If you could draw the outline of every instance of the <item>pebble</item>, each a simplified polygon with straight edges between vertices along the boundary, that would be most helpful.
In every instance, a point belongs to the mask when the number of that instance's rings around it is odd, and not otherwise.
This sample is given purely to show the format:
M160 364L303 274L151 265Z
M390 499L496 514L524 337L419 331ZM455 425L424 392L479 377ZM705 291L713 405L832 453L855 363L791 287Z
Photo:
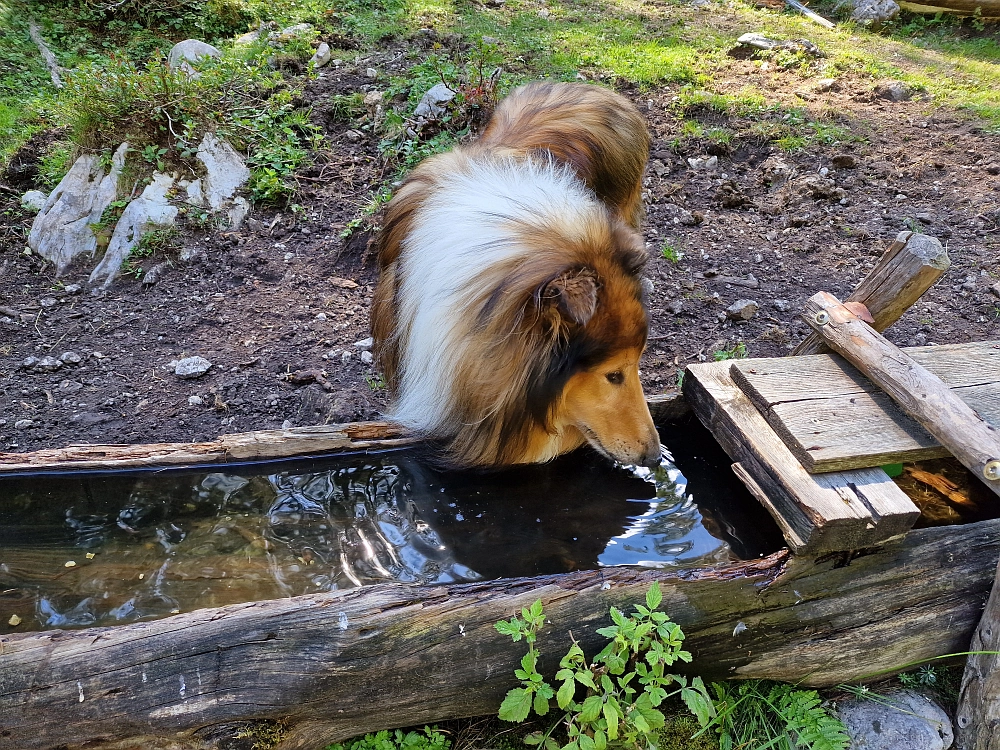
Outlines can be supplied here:
M14 428L18 430L26 429L33 426L34 422L30 419L23 419L17 420L14 424Z
M325 321L327 320L327 316L325 313L321 312L314 317L318 321Z
M56 298L52 297L45 297L40 300L41 307L46 308L50 308L55 306L58 302Z
M667 308L673 315L678 315L682 312L683 308L683 303L681 299L675 299L668 304Z
M786 312L790 309L790 305L788 301L783 299L774 299L771 304L774 308L780 312Z
M281 429L289 429L293 427L293 424L291 420L285 419L281 425Z
M692 170L712 171L716 170L718 166L718 157L714 155L706 158L702 158L692 157L687 159L688 164Z
M858 167L858 160L853 154L837 154L831 159L834 166L840 169L850 169Z
M725 310L725 317L737 321L747 321L754 317L759 308L759 304L755 301L751 300L742 299L736 301Z
M998 298L1000 298L1000 282L998 282L989 287L989 291Z
M295 255L293 252L286 252L283 257L286 263L294 259Z
M356 348L364 350L370 349L374 346L374 341L373 337L368 337L368 338L355 342L354 345Z
M928 225L933 223L934 219L932 214L927 212L922 212L915 214L915 218L919 221L923 223Z
M73 351L65 351L58 359L62 362L69 365L79 365L82 361L82 357L77 353Z
M198 406L203 404L203 399L199 396L193 395L188 397L188 404L191 406Z
M50 356L46 356L37 362L34 367L35 371L48 372L53 372L59 369L63 366L63 362Z
M191 379L199 377L208 372L212 365L207 359L199 356L193 356L177 361L174 367L174 374L180 378L185 379Z
M378 76L378 71L374 68L370 67L366 69L366 77L370 79L376 79Z
M67 285L64 289L65 294L74 295L81 293L82 289L82 285L77 283Z
M90 356L93 358L100 360L105 358L107 356L102 353L103 352L97 351L93 351Z
M20 368L26 370L33 370L39 362L39 358L33 356L29 356L21 362Z
M916 750L944 750L952 745L954 737L951 721L947 714L934 700L917 692L903 690L877 701L863 698L840 701L837 705L837 712L852 741L852 747L868 750L901 750L905 748Z
M372 364L373 360L373 354L369 351L366 350L361 352L360 357L362 363L367 364Z
M350 350L345 350L341 355L341 361L345 364L350 361L353 356L353 352L349 351Z

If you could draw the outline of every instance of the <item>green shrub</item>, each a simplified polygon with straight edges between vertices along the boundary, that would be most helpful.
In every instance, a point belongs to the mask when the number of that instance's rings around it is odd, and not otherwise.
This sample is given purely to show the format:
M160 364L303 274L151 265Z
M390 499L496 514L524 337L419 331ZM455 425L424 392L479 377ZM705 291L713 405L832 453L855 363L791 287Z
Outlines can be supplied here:
M435 728L425 727L422 732L414 731L405 732L398 729L393 731L385 730L372 734L368 734L345 743L329 745L325 750L449 750L451 744L447 738Z

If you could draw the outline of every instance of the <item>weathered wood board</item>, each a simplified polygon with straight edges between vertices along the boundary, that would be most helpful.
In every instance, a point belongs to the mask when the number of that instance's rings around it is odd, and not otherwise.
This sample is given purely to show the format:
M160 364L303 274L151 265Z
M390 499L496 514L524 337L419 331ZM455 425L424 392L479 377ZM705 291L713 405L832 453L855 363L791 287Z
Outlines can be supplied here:
M860 554L836 554L814 560L777 553L767 558L711 569L671 572L616 568L544 577L444 586L381 585L337 592L208 609L114 628L32 633L0 637L0 749L33 750L144 735L180 741L202 727L244 719L284 719L292 729L280 748L316 748L363 732L495 712L505 692L517 684L513 674L525 647L497 634L492 625L540 597L549 621L539 638L543 673L551 675L570 642L569 630L591 656L603 643L594 630L606 624L609 605L631 609L655 579L662 583L664 611L683 626L694 660L689 669L706 677L770 678L821 686L862 679L915 661L965 650L989 592L1000 553L1000 520L963 526L924 529Z
M801 357L739 360L731 363L731 375L799 461L810 472L841 471L951 455L918 423L905 414L892 399L838 355L816 355ZM993 425L1000 426L1000 342L993 341L941 346L907 348L903 351L947 384L955 394Z
M27 453L0 453L0 474L55 471L109 470L195 465L289 458L352 452L387 450L414 444L419 439L394 422L360 422L334 425L323 425L222 435L214 441L205 443L169 443L130 445L72 445L65 448L41 450ZM646 397L653 420L659 424L681 417L691 410L678 392Z
M730 362L713 362L688 366L684 380L684 392L699 418L733 460L742 464L737 471L750 490L774 517L791 549L801 554L863 548L905 532L912 527L919 515L919 510L879 467L818 475L808 473L730 376ZM746 476L752 477L753 483L746 482ZM794 358L793 363L807 358Z

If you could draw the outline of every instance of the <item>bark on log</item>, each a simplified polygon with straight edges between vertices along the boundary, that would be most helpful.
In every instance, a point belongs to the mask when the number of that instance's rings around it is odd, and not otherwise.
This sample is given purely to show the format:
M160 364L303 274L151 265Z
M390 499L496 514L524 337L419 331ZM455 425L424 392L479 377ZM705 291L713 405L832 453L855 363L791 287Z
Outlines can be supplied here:
M968 657L962 681L959 703L956 715L956 750L1000 750L1000 656L993 654L976 654L977 651L1000 651L1000 587L994 583L988 602L968 650L973 653ZM996 576L1000 580L1000 566Z
M867 307L875 321L874 328L880 332L885 330L901 317L950 266L950 258L938 240L930 236L905 231L900 233L875 267L848 298L846 302L860 302ZM792 355L827 353L829 350L819 335L813 332L792 351Z
M808 299L802 318L834 349L883 390L910 416L915 419L991 490L1000 496L1000 433L957 396L938 378L862 321L829 293L821 292Z
M608 606L629 607L641 599L652 579L662 582L665 609L684 628L694 659L691 669L708 677L766 677L822 686L861 678L911 662L965 649L978 618L1000 556L1000 520L965 526L922 529L876 549L810 560L778 553L767 558L714 569L668 572L626 568L438 587L382 585L331 593L203 610L115 628L33 633L0 638L0 748L31 750L143 735L181 739L198 728L243 719L287 719L293 729L280 748L316 748L362 732L494 712L505 692L517 683L512 673L525 649L496 633L492 625L540 597L550 622L539 637L543 672L551 675L569 643L569 629L591 655L604 641L593 631L607 623Z
M0 453L0 474L97 470L138 469L172 466L188 466L266 460L354 452L387 450L414 444L418 439L394 422L364 422L257 431L224 435L209 443L166 443L131 445L72 445L64 448L22 453ZM689 412L690 408L678 392L646 397L653 420L658 424L679 418Z

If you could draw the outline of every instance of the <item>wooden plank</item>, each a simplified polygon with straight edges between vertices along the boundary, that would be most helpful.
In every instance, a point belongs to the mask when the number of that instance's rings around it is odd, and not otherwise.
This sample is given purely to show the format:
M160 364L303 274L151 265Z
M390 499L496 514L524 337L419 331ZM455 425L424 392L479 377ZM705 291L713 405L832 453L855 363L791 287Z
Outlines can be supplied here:
M1000 584L1000 567L998 567L991 593L972 639L962 679L955 723L956 747L971 750L989 750L996 745L1000 723Z
M951 455L920 424L902 412L889 397L838 355L816 355L807 357L742 360L731 363L731 375L805 468L812 472L838 471ZM994 425L1000 425L1000 342L979 342L968 344L903 349L915 360L946 382L956 395Z
M21 453L0 453L0 474L33 472L129 469L223 463L288 458L352 452L385 450L413 444L419 439L394 422L374 421L257 431L224 435L208 443L166 443L131 445L73 445L63 448ZM647 403L655 422L660 424L683 416L691 410L678 392L647 397Z
M819 292L807 301L802 316L823 338L828 345L847 359L866 376L892 397L906 414L914 418L995 494L1000 495L1000 431L952 392L944 382L878 333L833 295L825 292Z
M778 522L790 547L799 554L862 548L910 530L919 515L918 509L881 469L865 469L814 476L805 470L730 376L728 361L689 365L684 380L684 392L698 416L733 460L741 464L741 471L753 478L754 484L748 486Z
M594 630L608 624L608 606L631 609L655 579L661 582L664 610L683 627L694 659L690 670L706 677L774 678L809 685L829 685L855 680L914 661L964 650L977 622L1000 556L1000 520L962 526L922 529L859 556L836 554L815 560L781 554L717 568L671 572L616 568L560 575L430 587L394 584L209 609L113 628L42 632L0 637L0 745L29 750L138 736L191 739L196 729L249 718L283 720L292 730L280 748L316 748L367 731L493 713L510 687L525 646L497 634L492 625L540 597L549 622L539 636L540 670L551 677L570 643L569 631L591 656L606 642Z
M903 315L950 266L950 259L945 249L936 238L903 230L876 265L846 301L864 304L874 319L874 328L879 331L884 331ZM794 356L829 352L818 334L812 333L791 352Z

